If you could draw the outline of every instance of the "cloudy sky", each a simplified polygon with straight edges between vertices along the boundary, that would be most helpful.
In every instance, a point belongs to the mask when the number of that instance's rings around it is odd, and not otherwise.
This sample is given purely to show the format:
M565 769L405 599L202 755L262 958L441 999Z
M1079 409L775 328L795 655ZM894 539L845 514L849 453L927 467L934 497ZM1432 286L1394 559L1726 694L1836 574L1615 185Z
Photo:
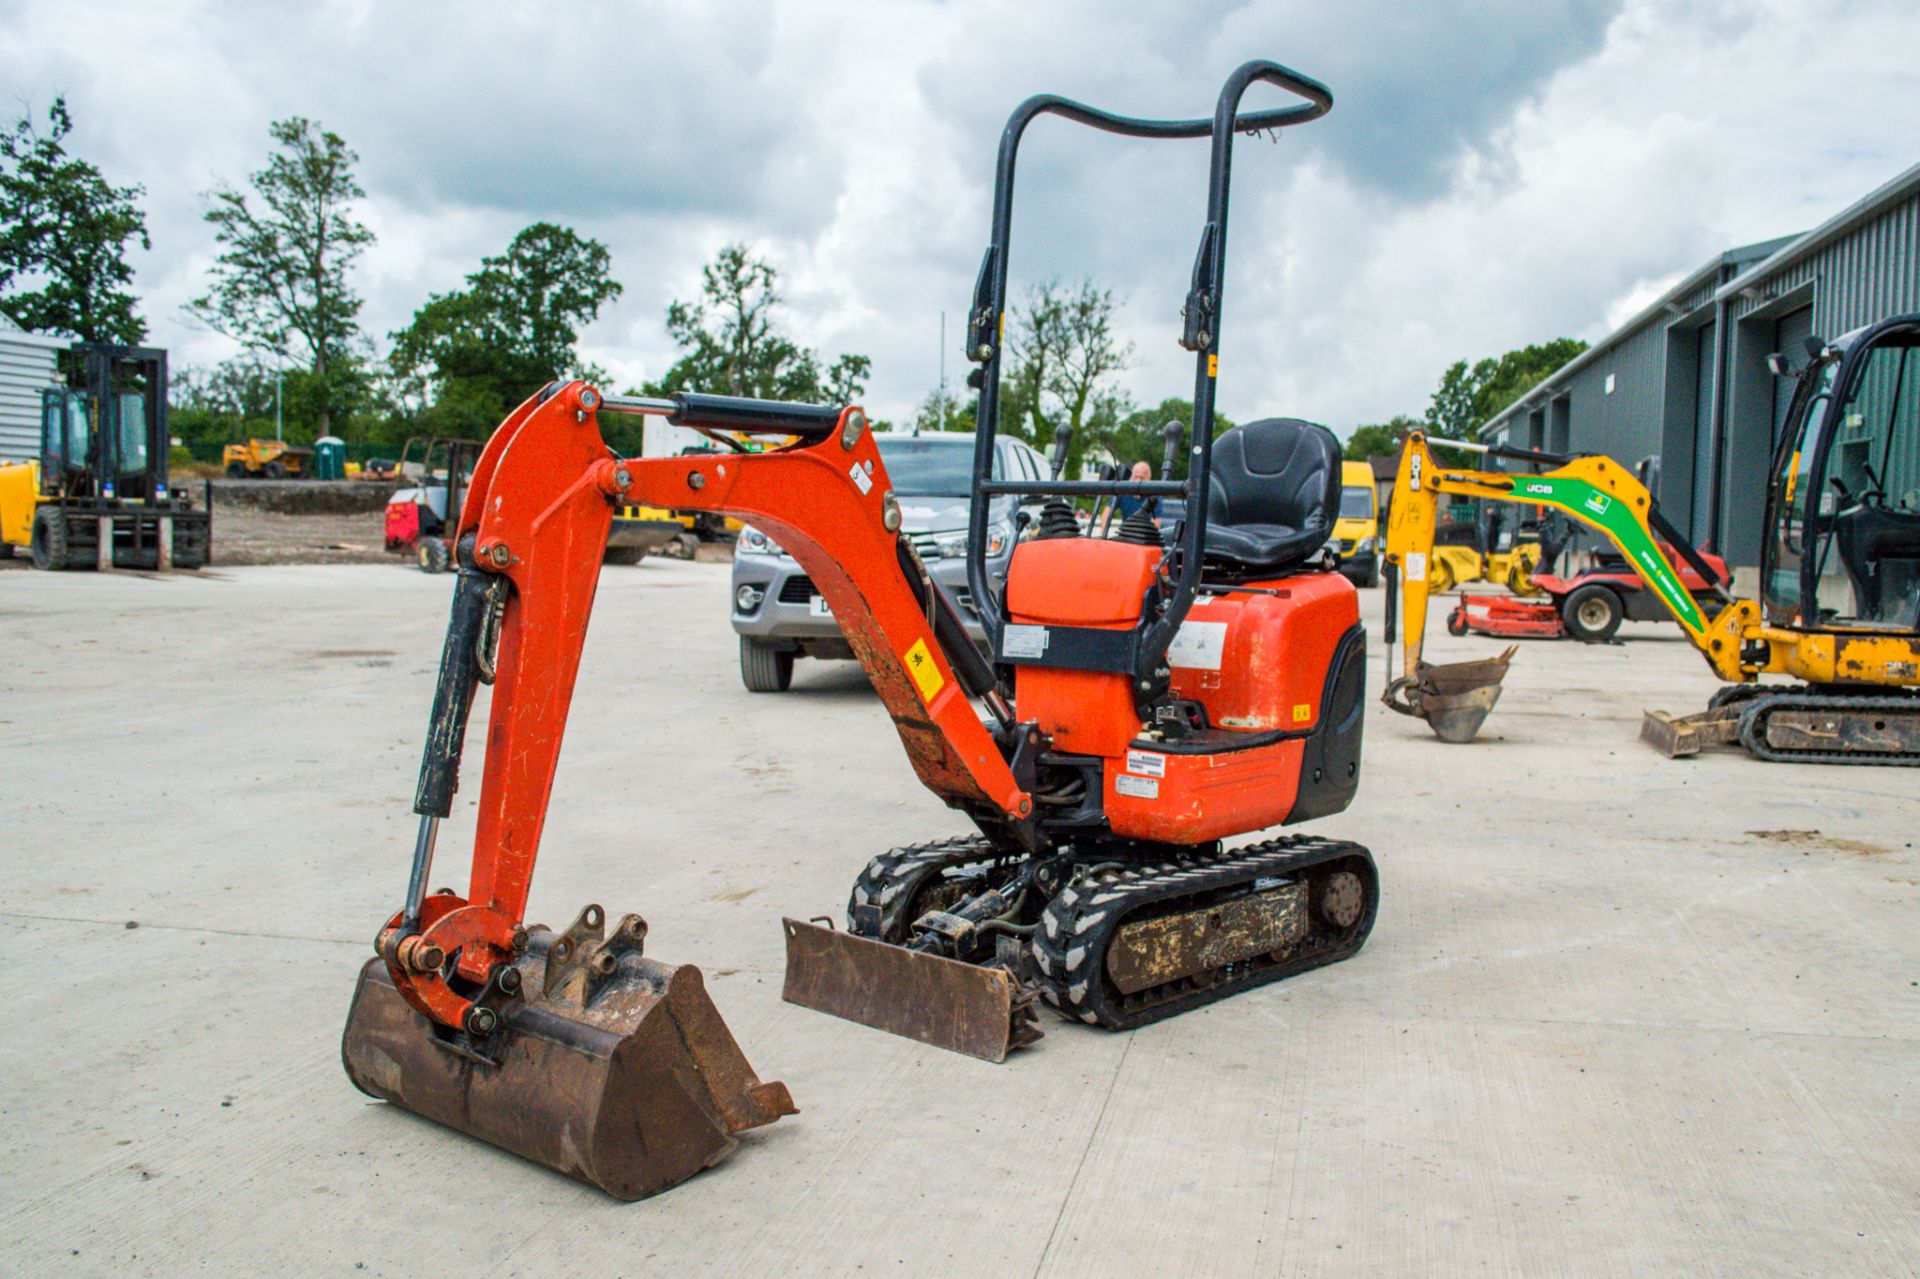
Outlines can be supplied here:
M1278 141L1239 142L1219 397L1231 417L1290 413L1349 428L1421 406L1446 363L1564 334L1594 339L1723 247L1806 229L1920 159L1920 5L1913 0L1590 0L1147 2L1061 0L511 3L0 0L0 77L11 116L65 94L77 126L70 145L118 183L142 183L154 248L135 255L144 316L178 363L211 364L232 348L185 317L214 253L201 194L218 179L238 182L264 161L269 120L304 113L343 135L360 156L364 220L379 237L356 273L376 343L533 220L557 220L609 244L626 295L585 334L585 354L631 384L672 361L661 318L669 300L694 294L700 265L723 243L745 239L782 267L792 330L828 355L854 350L874 357L869 409L899 419L938 381L940 312L949 318L949 378L960 378L960 323L986 234L994 149L1004 116L1025 95L1047 90L1138 115L1207 115L1222 78L1243 59L1272 57L1331 85L1334 113ZM1123 298L1122 329L1137 353L1127 387L1142 402L1188 392L1192 365L1176 345L1179 312L1204 210L1204 143L1133 143L1043 119L1023 149L1012 253L1014 282L1088 275Z

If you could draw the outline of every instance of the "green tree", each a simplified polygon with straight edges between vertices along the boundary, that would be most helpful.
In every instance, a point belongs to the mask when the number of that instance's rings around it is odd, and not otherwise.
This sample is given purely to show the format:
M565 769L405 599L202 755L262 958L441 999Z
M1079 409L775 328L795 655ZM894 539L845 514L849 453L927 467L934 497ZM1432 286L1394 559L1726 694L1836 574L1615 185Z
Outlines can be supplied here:
M135 298L128 289L134 273L126 258L129 241L150 248L144 215L136 203L145 191L139 186L112 187L94 164L68 155L63 144L73 128L64 98L55 98L47 113L47 132L41 133L26 114L0 140L0 311L27 330L68 332L85 341L137 344L145 338L146 325L135 313Z
M300 116L271 123L269 131L276 148L265 167L251 176L252 195L222 184L206 194L211 206L204 212L222 249L214 267L212 288L189 308L213 328L256 349L292 354L307 366L319 433L330 433L334 417L348 414L367 393L366 371L352 352L361 300L348 284L347 270L375 237L349 215L348 206L365 195L351 171L358 158L339 136Z
M1034 285L1011 311L1008 342L1013 368L1003 391L1003 430L1020 436L1044 452L1050 451L1054 432L1063 422L1073 430L1065 474L1079 475L1083 459L1098 434L1111 429L1133 409L1112 380L1132 364L1133 347L1117 340L1112 333L1113 294L1096 288L1090 278L1071 288L1053 278Z
M514 407L548 381L598 374L581 363L577 350L579 333L623 287L611 278L611 254L602 243L544 221L522 230L500 256L483 258L479 269L467 276L467 288L429 298L406 328L392 334L389 392L399 409L440 434L484 436Z
M1149 462L1158 478L1169 478L1160 474L1165 450L1164 428L1169 421L1178 421L1183 428L1183 439L1190 444L1194 411L1193 402L1180 398L1167 398L1155 407L1132 412L1110 426L1096 432L1095 442L1118 462L1126 466L1139 461ZM1184 445L1178 450L1171 479L1183 479L1187 476L1190 448ZM1215 412L1213 434L1216 440L1235 425L1232 420Z
M1588 349L1586 342L1577 339L1563 338L1512 350L1496 358L1483 359L1471 365L1458 360L1444 372L1425 415L1431 433L1447 438L1475 441L1480 427L1570 360Z
M1378 457L1397 457L1406 433L1412 430L1425 429L1426 424L1419 420L1403 414L1397 414L1384 423L1357 426L1343 446L1343 457L1347 460L1363 461Z
M778 326L776 313L781 304L777 268L768 260L754 256L743 243L721 248L714 261L703 268L701 297L693 301L674 300L667 309L667 331L683 353L661 378L647 385L653 395L690 390L766 399L843 404L859 400L871 371L871 360L864 355L842 354L823 372L818 354L787 337Z
M914 425L915 431L942 431L972 433L976 428L975 406L972 400L963 401L947 388L937 388L929 394L916 411Z

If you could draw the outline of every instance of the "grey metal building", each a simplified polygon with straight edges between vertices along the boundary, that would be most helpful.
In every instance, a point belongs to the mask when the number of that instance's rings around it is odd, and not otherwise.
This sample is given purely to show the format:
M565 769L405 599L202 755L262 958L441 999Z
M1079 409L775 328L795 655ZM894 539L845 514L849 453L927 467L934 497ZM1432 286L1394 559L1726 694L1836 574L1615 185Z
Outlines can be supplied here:
M1774 378L1766 367L1767 354L1788 349L1809 335L1837 336L1890 314L1920 310L1920 165L1916 165L1808 233L1727 251L1702 267L1481 428L1482 438L1558 452L1601 452L1630 467L1649 457L1659 457L1658 500L1676 525L1719 550L1736 569L1758 564L1768 466L1791 389L1790 380Z
M57 354L70 346L70 340L23 331L7 317L0 314L0 461L23 461L39 457L42 407L41 392L58 382Z

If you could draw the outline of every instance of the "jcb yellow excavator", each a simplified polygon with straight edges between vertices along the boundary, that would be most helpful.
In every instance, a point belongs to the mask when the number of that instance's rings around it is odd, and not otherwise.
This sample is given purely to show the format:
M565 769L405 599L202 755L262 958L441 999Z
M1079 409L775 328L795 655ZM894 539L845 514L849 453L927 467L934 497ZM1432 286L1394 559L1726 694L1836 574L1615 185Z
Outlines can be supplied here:
M1703 713L1680 717L1649 711L1641 737L1670 756L1693 754L1708 744L1738 741L1759 758L1778 761L1920 765L1920 400L1920 313L1892 317L1828 343L1810 341L1772 467L1757 600L1732 597L1724 576L1670 524L1638 478L1604 455L1573 457L1502 446L1448 444L1550 469L1534 474L1442 468L1417 431L1403 447L1388 531L1388 642L1393 640L1396 581L1406 596L1403 668L1382 696L1391 709L1427 720L1443 741L1470 741L1494 706L1514 648L1488 660L1432 666L1422 659L1434 524L1441 494L1546 505L1605 535L1727 684ZM1791 352L1769 361L1777 377L1790 375ZM1761 683L1767 675L1788 676L1797 683ZM1684 578L1706 583L1698 598ZM1676 552L1692 573L1675 568Z

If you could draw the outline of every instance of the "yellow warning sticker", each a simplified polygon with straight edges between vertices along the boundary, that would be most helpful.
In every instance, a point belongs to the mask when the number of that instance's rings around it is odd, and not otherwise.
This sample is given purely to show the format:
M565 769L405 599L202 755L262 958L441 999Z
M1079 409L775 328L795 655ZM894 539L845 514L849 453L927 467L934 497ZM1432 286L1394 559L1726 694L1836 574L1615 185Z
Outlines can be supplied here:
M904 654L905 663L924 701L930 704L934 697L944 688L945 680L934 660L925 639L916 641Z
M1310 704L1302 703L1294 706L1292 710L1292 718L1295 723L1305 723L1311 719L1311 709Z
M1208 359L1208 378L1217 378L1218 362L1218 358L1217 354L1209 354Z

